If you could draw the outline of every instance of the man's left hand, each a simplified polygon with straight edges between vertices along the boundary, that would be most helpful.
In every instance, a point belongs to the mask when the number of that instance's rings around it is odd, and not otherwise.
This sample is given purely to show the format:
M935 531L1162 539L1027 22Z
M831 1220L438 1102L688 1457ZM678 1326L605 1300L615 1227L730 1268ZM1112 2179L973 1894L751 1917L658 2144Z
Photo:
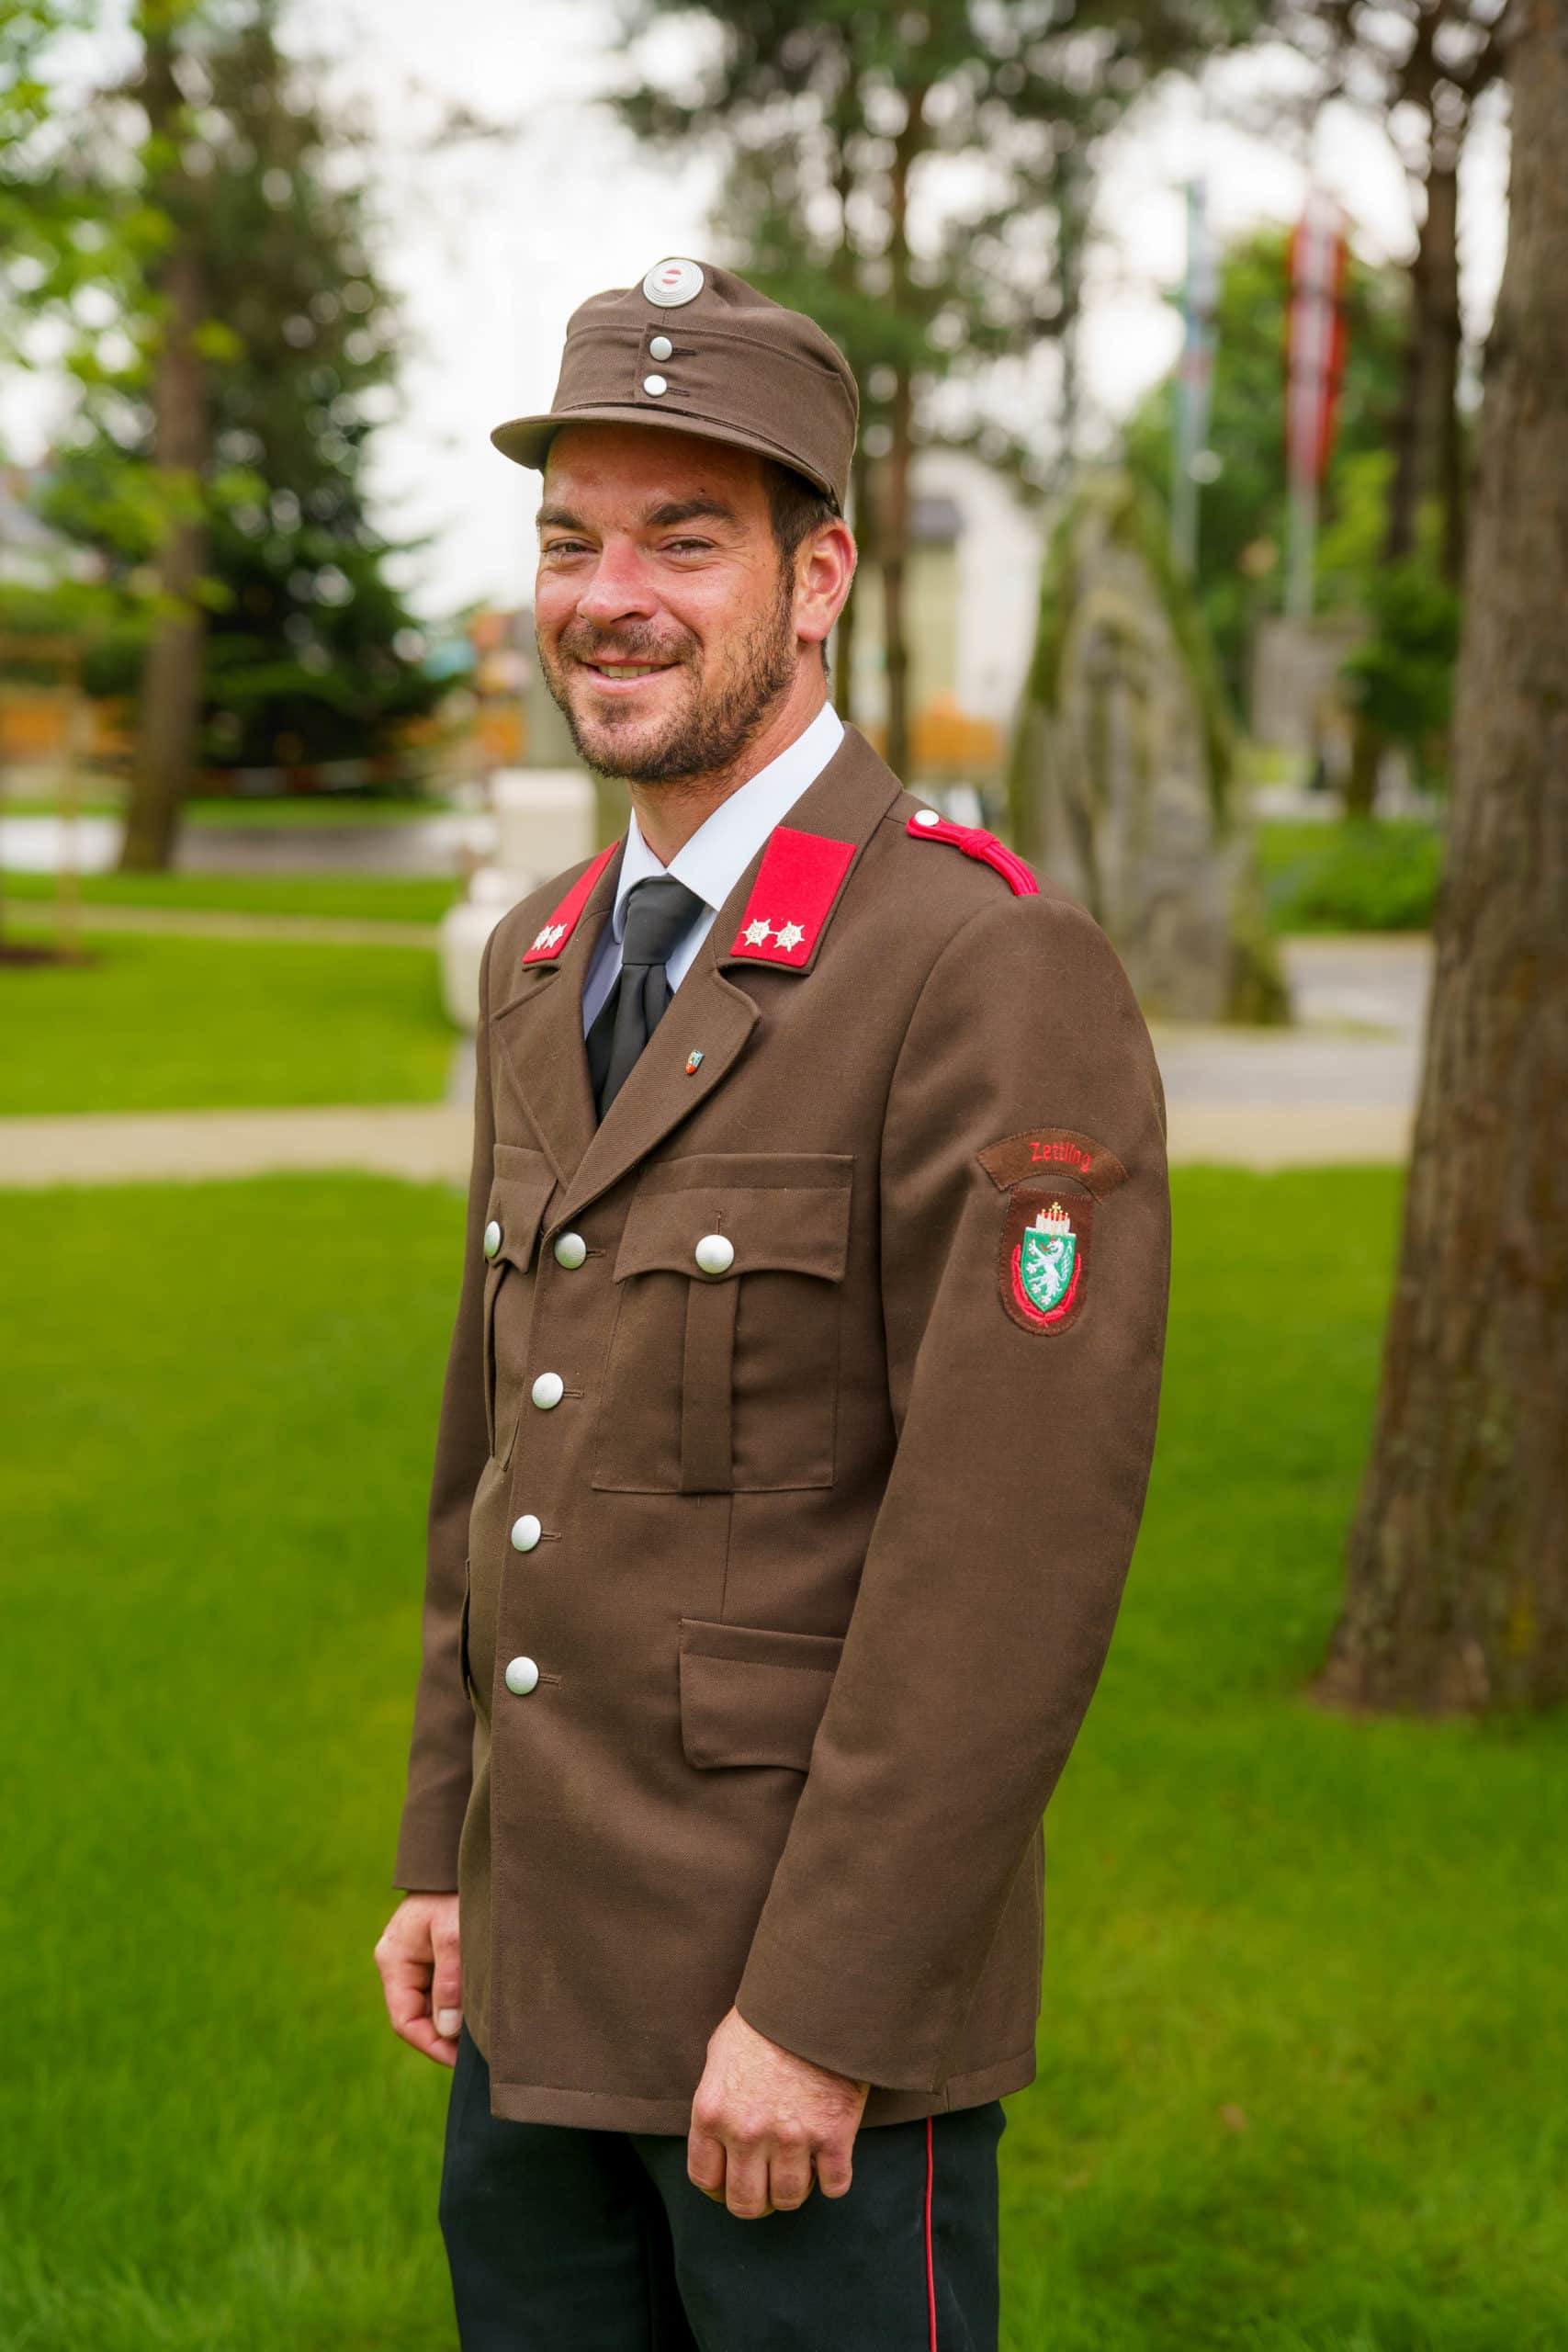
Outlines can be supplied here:
M693 2182L739 2218L755 2218L801 2206L816 2180L827 2197L841 2197L852 2185L851 2152L870 2087L796 2056L758 2032L733 2007L709 2039L705 2069L694 2100L688 2146L688 2173Z

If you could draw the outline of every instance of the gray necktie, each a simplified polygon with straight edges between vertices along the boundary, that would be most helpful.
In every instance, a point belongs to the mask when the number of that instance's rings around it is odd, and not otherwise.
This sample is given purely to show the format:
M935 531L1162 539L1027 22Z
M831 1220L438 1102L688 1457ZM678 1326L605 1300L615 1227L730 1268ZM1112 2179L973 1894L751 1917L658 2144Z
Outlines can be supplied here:
M601 1120L623 1084L672 996L665 967L668 958L704 910L705 901L672 876L639 880L627 895L620 975L590 1029L586 1042L590 1071Z

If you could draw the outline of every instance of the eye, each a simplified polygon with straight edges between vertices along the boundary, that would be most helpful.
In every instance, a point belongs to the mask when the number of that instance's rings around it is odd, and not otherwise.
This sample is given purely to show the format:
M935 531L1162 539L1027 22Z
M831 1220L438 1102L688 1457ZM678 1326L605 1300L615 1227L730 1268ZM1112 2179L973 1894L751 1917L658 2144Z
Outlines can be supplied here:
M546 543L540 552L546 556L568 555L585 551L586 543L579 539L558 539Z
M665 551L673 553L707 551L713 544L703 538L684 537L665 542Z

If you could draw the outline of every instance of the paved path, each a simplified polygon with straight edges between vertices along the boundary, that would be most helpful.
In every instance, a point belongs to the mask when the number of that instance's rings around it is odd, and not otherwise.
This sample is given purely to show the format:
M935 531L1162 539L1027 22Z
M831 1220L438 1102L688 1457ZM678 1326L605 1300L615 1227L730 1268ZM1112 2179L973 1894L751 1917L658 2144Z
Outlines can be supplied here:
M1171 1159L1258 1168L1401 1160L1407 1152L1431 957L1424 938L1336 938L1291 940L1286 956L1307 1027L1275 1032L1157 1026L1154 1035L1167 1091ZM284 1170L365 1170L421 1181L463 1182L468 1162L470 1113L461 1101L434 1105L121 1114L0 1119L0 1187L231 1177ZM368 933L380 942L398 930L429 939L423 926L310 923L318 936ZM212 916L213 924L258 923L270 937L284 918Z
M187 824L183 827L175 865L181 873L388 874L425 876L462 874L469 859L492 854L496 840L495 819L489 813L451 810L423 817L367 822ZM52 815L8 814L0 803L0 865L17 872L56 872L68 855L83 873L107 872L118 859L122 828L118 818L95 814L77 818L68 848L60 820Z
M366 1170L422 1181L462 1181L467 1173L471 1139L471 1113L462 1106L431 1105L89 1114L0 1119L0 1186L30 1187L65 1183L102 1184L150 1180L199 1180L297 1170Z
M471 1114L461 1107L446 1105L98 1114L0 1120L0 1188L231 1178L286 1170L359 1170L423 1182L467 1180ZM1210 1106L1170 1102L1169 1142L1172 1163L1212 1163L1258 1168L1401 1160L1408 1149L1409 1114L1389 1106Z

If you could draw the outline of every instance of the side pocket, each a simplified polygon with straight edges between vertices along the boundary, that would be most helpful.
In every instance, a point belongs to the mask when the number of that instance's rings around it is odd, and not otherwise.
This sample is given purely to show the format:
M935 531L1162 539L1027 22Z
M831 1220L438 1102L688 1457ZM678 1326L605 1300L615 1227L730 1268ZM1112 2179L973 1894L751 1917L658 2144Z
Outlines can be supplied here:
M686 1760L698 1769L772 1765L806 1772L844 1644L840 1638L682 1618L679 1658L682 1740Z
M459 1645L460 1668L465 1687L472 1702L475 1695L470 1666L468 1645L468 1634L471 1589L469 1578L470 1564L466 1558L464 1566L465 1585L460 1621Z

